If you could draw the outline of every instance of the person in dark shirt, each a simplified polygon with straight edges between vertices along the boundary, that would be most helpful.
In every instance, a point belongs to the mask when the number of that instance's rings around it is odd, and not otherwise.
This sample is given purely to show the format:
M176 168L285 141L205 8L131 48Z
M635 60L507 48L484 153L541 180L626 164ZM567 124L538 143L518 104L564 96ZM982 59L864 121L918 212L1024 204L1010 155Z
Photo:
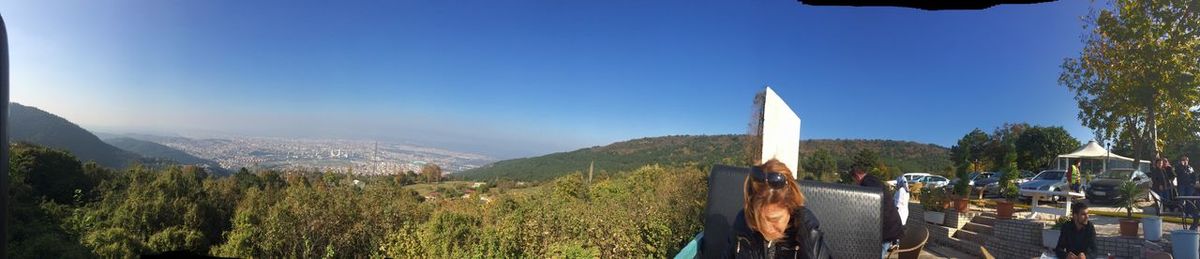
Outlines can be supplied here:
M1087 212L1088 206L1084 203L1073 203L1071 210L1071 220L1062 226L1057 246L1054 250L1058 258L1065 258L1069 259L1086 258L1094 255L1097 250L1095 239L1096 234L1094 226L1089 220Z
M1193 168L1189 164L1188 157L1182 156L1177 167L1174 168L1175 174L1178 180L1179 196L1189 196L1196 195L1194 186L1196 179Z
M730 240L732 249L723 257L730 258L788 258L823 259L831 257L816 215L805 206L805 199L787 166L774 158L763 164L752 168L744 183L744 208L737 216L734 222L734 237Z
M1178 180L1178 196L1194 196L1198 195L1195 186L1197 179L1194 169L1189 165L1189 158L1186 156L1181 156L1178 165L1174 168L1176 176ZM1186 203L1182 209L1185 214L1194 217L1198 213L1200 213L1200 209L1190 203ZM1192 229L1197 228L1197 222L1194 221L1191 226Z
M884 191L884 195L881 197L882 201L881 216L881 233L883 238L882 243L883 254L886 255L886 250L897 243L898 240L903 237L903 224L900 218L898 210L894 203L893 198L887 194L884 184L873 175L866 173L866 167L860 165L852 167L851 173L854 180L857 185L866 187L879 188Z

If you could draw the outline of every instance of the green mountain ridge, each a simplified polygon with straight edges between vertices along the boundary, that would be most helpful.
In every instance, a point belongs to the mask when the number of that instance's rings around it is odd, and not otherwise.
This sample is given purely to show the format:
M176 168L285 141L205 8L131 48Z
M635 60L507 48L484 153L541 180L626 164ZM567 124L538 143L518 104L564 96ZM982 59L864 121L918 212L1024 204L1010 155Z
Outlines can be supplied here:
M142 159L139 155L113 146L100 140L97 136L73 123L65 119L34 107L26 106L16 103L9 103L9 141L14 142L27 142L53 148L67 150L82 161L93 161L102 166L113 168L123 168Z
M652 164L669 165L688 165L709 166L713 164L744 165L746 149L743 135L706 135L696 136L685 135L642 138L613 143L609 145L585 148L573 151L556 153L536 157L512 159L496 162L486 166L457 173L452 177L469 180L487 180L504 179L526 181L541 181L576 172L586 172L593 161L595 174L602 177L610 172L625 171ZM886 165L902 172L921 172L940 173L950 166L949 149L936 145L894 140L820 139L816 140L805 140L800 143L800 155L802 160L817 150L822 149L829 151L841 167L848 166L853 153L863 149L875 151Z

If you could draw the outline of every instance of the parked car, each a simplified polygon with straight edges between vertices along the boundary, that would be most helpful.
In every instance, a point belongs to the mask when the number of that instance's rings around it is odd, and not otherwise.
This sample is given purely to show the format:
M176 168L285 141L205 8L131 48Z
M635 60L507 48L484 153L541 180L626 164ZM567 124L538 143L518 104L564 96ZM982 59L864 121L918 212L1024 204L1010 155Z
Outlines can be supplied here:
M997 187L997 182L1000 182L1000 173L991 173L991 171L982 171L971 183L971 187L980 191L984 192L984 195L994 194L999 192L1001 187ZM993 189L988 189L989 185Z
M1066 187L1066 183L1063 178L1066 174L1066 170L1045 170L1036 175L1033 179L1019 185L1020 190L1060 191ZM1043 200L1054 201L1058 201L1059 197L1055 196L1056 197L1043 199ZM1032 197L1032 195L1022 194L1022 199L1027 199Z
M950 180L945 177L936 175L928 175L930 176L925 176L917 179L915 182L923 183L924 188L942 188L950 184Z
M984 187L984 195L999 195L1001 192L999 185L999 181L1004 175L997 173L993 178L989 178L986 183ZM1014 184L1020 184L1028 181L1037 175L1032 172L1028 171L1020 171L1018 174L1018 178L1015 179Z
M926 176L930 176L932 174L925 173L921 173L918 172L914 173L906 173L902 175L905 178L906 182L912 183L921 178ZM886 181L888 185L894 186L896 185L896 181L895 179L891 179L887 181Z
M996 174L990 172L973 172L967 175L968 184L975 188L976 184L976 181L988 179ZM950 184L958 184L956 183L962 179L954 179ZM979 186L982 187L982 185Z
M1033 179L1037 174L1031 171L1020 171L1020 175L1017 181L1018 184L1026 182Z
M1111 169L1106 172L1095 176L1085 194L1088 200L1094 202L1115 202L1119 200L1120 196L1119 187L1126 182L1134 182L1138 187L1140 194L1148 195L1151 185L1151 180L1144 172L1130 168L1124 168L1120 169Z

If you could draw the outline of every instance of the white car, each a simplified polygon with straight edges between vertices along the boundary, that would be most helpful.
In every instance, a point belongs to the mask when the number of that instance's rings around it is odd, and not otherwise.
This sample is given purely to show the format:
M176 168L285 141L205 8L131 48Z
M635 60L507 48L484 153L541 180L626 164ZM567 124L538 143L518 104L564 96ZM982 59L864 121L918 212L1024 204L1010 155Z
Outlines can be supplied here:
M950 184L950 180L947 178L942 176L934 175L926 176L917 179L915 182L923 183L924 188L942 188Z
M905 181L909 183L913 183L915 182L922 177L931 176L931 174L925 173L906 173L902 175L905 179ZM896 181L897 180L894 179L886 181L888 185L894 186L896 185Z

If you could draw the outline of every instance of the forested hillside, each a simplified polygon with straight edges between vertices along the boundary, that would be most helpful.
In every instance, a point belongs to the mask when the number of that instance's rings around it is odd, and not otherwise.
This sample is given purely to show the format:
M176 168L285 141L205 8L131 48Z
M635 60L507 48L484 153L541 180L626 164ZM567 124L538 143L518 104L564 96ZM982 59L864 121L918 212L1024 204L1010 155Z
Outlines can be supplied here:
M9 140L13 142L27 142L69 151L75 156L84 161L94 161L101 165L116 168L122 168L138 161L140 157L135 154L112 146L102 141L96 136L73 123L63 118L39 109L15 103L9 103Z
M573 172L586 172L593 161L596 175L604 175L609 172L622 171L652 164L669 165L689 165L710 166L714 164L744 165L746 150L742 135L715 135L711 136L672 136L645 138L619 142L604 146L594 147L536 157L500 161L481 168L465 171L453 176L460 179L482 180L507 179L511 180L534 181L549 179ZM800 156L802 161L820 149L828 151L839 168L848 168L855 153L861 150L875 151L883 163L896 172L943 172L950 166L947 149L936 145L904 141L884 140L837 140L805 140L800 143Z

